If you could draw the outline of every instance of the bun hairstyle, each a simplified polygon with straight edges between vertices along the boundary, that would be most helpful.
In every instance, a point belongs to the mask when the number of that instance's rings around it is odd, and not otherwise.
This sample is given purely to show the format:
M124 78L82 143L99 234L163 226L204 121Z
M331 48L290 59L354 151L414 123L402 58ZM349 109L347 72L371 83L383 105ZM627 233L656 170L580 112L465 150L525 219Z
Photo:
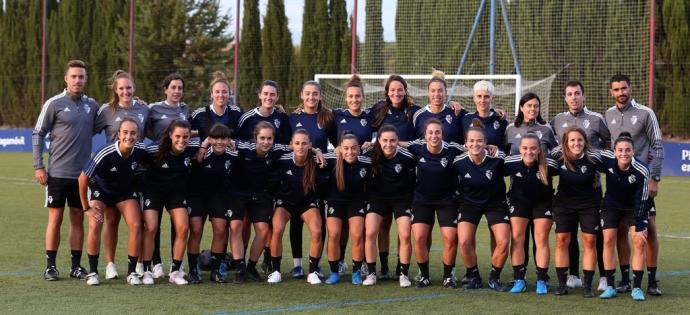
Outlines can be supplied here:
M467 135L468 135L470 131L475 131L480 132L483 136L485 140L486 138L486 133L484 124L478 118L474 118L471 123L470 126L465 134L465 140L467 140Z
M346 187L345 177L344 170L344 157L339 153L336 160L335 169L336 184L338 191L344 191ZM342 143L346 140L354 140L358 146L358 140L356 136L352 131L348 130L344 130L341 134L340 140L337 147L341 147Z
M433 69L432 74L432 78L429 80L428 87L434 82L438 82L442 83L445 89L447 89L447 84L445 80L445 74L443 71L435 69Z
M215 71L213 74L213 79L209 87L211 92L213 91L213 87L218 83L222 83L225 84L229 91L230 85L226 78L225 74L221 71Z
M533 132L529 132L523 136L520 140L520 145L522 145L522 142L526 140L532 140L536 141L538 150L537 160L538 162L539 175L538 178L545 186L549 186L548 169L546 157L544 150L541 145L541 141L537 135Z
M133 89L135 87L134 83L130 74L120 69L115 71L111 78L111 88L112 92L111 99L109 103L109 108L114 112L116 111L120 101L116 91L117 87L117 81L120 79L128 79L132 85Z
M352 87L356 87L361 89L362 95L364 94L364 90L362 81L360 77L358 75L354 74L352 76L346 84L346 89Z
M628 132L621 132L621 133L618 137L614 142L614 148L616 147L618 143L623 142L629 142L634 149L634 143L631 134Z

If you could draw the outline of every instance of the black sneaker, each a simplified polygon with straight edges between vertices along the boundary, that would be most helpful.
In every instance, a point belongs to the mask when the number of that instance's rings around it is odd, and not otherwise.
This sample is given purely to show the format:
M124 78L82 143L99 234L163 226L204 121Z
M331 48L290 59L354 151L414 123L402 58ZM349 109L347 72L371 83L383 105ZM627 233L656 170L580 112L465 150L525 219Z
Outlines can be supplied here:
M55 266L50 266L44 271L43 278L44 280L49 281L54 281L58 280L58 277L59 273L56 268Z
M445 278L442 283L443 287L446 288L450 288L455 289L457 288L457 284L456 280L452 277L448 277L450 278Z
M70 274L70 278L72 278L80 280L85 280L87 275L86 269L80 266L79 267L71 269Z
M647 292L649 295L656 296L660 296L662 295L662 291L661 290L658 286L658 281L653 281L648 284Z
M620 281L616 287L617 288L615 288L618 293L621 293L630 292L632 288L630 282L628 282Z
M488 284L489 288L495 291L500 292L505 292L509 289L501 283L500 279L489 279Z
M463 286L467 284L467 282L468 284L471 278L466 275L461 279L460 283L462 287Z
M211 272L210 277L210 281L218 283L225 283L227 282L224 276L216 270L212 271Z
M567 285L559 285L554 294L558 296L567 295L568 295L568 289Z
M482 287L482 279L479 277L469 277L468 279L467 277L467 281L462 287L465 289L478 289Z
M261 263L260 267L263 273L266 274L270 274L272 271L269 264L265 261Z
M263 282L264 281L260 275L255 267L248 267L246 270L246 274L247 278L253 281L259 282Z
M416 283L416 288L422 288L429 287L431 284L430 279L425 277L421 277Z
M188 282L191 284L199 284L203 282L200 275L198 271L190 271L189 275L188 276Z
M593 298L594 296L593 292L591 287L583 287L583 297L588 298Z
M245 271L237 271L236 274L235 278L233 281L234 284L241 284L246 282L247 280L247 272Z

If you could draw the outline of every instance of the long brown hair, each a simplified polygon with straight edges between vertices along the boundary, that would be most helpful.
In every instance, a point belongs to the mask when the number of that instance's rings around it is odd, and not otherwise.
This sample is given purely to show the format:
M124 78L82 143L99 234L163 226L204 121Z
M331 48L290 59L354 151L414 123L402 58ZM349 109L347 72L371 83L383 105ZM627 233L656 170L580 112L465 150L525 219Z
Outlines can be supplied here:
M393 125L385 124L378 130L376 143L373 148L371 153L372 169L373 175L375 176L381 173L381 161L384 157L384 153L381 144L380 139L382 134L388 132L392 132L396 134L396 137L399 137L397 129Z
M336 185L339 191L344 191L346 187L345 186L346 184L344 170L344 162L345 164L344 158L341 153L338 152L334 172L335 170ZM355 140L356 145L359 146L357 138L351 131L345 131L343 132L337 147L341 147L342 143L346 140Z
M317 164L315 160L315 155L312 150L307 150L307 155L304 167L302 183L302 187L305 196L310 192L314 192L315 190L317 174ZM311 142L308 130L301 128L294 131L293 138L297 135L305 135Z
M186 120L176 119L171 122L168 126L164 133L162 133L159 143L159 149L154 159L157 165L158 164L162 163L167 155L172 152L172 140L169 135L177 128L183 128L191 131L191 126Z
M319 101L317 105L317 124L322 128L328 132L334 127L333 123L334 119L334 116L331 110L323 104L322 93L322 91L320 83L314 80L309 80L304 82L300 91L300 96L303 92L305 87L309 85L315 86L318 89L320 97ZM301 107L303 110L303 105L302 103L297 107Z
M536 141L539 152L537 156L538 166L538 170L540 174L539 180L546 186L550 185L549 184L548 177L548 167L546 158L546 154L542 148L540 140L538 136L531 132L526 133L520 140L520 146L525 139L530 139Z
M563 151L559 159L563 161L566 166L570 171L574 171L575 167L574 162L580 158L573 154L568 147L568 135L573 132L577 132L583 137L584 143L583 154L592 162L591 158L587 155L591 150L587 138L585 131L578 127L569 127L563 134L561 142L561 146Z
M109 108L115 113L120 102L119 97L117 94L117 81L120 79L128 79L132 85L133 88L135 88L135 85L131 75L123 70L116 70L111 78L111 92L112 90L111 98L109 102ZM134 100L133 103L134 105Z
M402 84L405 92L405 96L402 101L400 107L404 112L408 122L412 117L412 112L411 107L414 103L412 99L409 95L407 88L407 83L403 77L399 75L393 74L386 80L384 89L385 93L385 101L379 106L374 119L373 125L372 125L375 130L382 126L389 109L393 106L388 93L391 84L396 81Z

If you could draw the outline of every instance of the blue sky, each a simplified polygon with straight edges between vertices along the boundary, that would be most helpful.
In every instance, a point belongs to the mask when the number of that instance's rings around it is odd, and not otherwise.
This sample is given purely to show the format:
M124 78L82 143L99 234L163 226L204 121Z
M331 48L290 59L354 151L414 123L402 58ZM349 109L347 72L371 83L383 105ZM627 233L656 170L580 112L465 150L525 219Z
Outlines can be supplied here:
M292 34L292 39L294 44L299 44L301 39L302 29L302 20L304 0L285 0L286 15L288 19L288 26ZM382 22L384 30L384 41L395 41L394 27L395 27L396 0L383 0L382 13ZM358 0L358 34L361 40L365 39L364 33L365 23L365 0ZM236 14L236 4L237 0L220 0L221 6L224 11L230 9L233 20L233 24L231 28L231 33L234 33L234 21ZM260 7L262 18L265 14L268 0L260 0ZM353 0L347 0L348 13L352 13L354 2ZM239 1L242 5L243 0Z

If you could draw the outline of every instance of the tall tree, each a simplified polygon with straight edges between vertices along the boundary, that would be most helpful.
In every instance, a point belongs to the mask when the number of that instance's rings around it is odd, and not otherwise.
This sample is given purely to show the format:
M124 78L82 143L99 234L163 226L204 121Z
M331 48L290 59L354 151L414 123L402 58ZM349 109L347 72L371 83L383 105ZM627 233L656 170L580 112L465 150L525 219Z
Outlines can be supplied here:
M688 135L690 128L690 111L687 106L690 102L690 66L690 44L687 39L690 35L690 5L683 1L663 1L661 9L662 23L664 36L660 38L660 58L666 63L673 65L670 69L666 68L659 72L660 82L663 88L661 92L663 96L663 108L660 117L668 132L675 136Z
M297 96L293 94L290 85L290 74L292 71L293 47L291 34L288 28L284 4L284 0L269 0L265 17L264 18L264 28L262 32L262 39L263 43L262 52L262 62L263 78L273 80L277 82L281 88L280 103L287 104Z
M258 5L258 0L244 0L242 28L240 39L240 52L239 91L240 103L245 109L253 107L256 102L256 90L261 82L262 78L261 56L262 54L260 16Z
M382 11L382 0L370 0L366 2L365 9L366 13L365 42L363 46L364 51L363 56L363 60L360 66L360 71L363 73L379 74L384 73L383 52L383 28L381 19Z
M329 32L329 27L328 6L326 1L322 0L305 0L303 20L303 28L298 65L301 69L301 81L312 79L315 73L324 72L326 61L327 63L327 47L332 41L328 38Z
M126 11L128 15L128 3L123 1L95 1L94 20L98 22L93 24L93 28L89 40L92 44L92 48L89 53L88 61L89 67L89 76L90 96L100 103L104 103L109 101L111 92L110 85L111 76L116 69L122 69L127 71L128 41L129 30L128 25L128 19L124 19Z
M347 63L341 63L346 58L343 58L343 54L347 54L350 52L346 52L345 45L349 46L350 38L347 38L348 28L346 0L331 0L329 4L330 26L331 35L330 36L331 40L328 49L327 69L324 71L331 73L349 73L349 58Z

